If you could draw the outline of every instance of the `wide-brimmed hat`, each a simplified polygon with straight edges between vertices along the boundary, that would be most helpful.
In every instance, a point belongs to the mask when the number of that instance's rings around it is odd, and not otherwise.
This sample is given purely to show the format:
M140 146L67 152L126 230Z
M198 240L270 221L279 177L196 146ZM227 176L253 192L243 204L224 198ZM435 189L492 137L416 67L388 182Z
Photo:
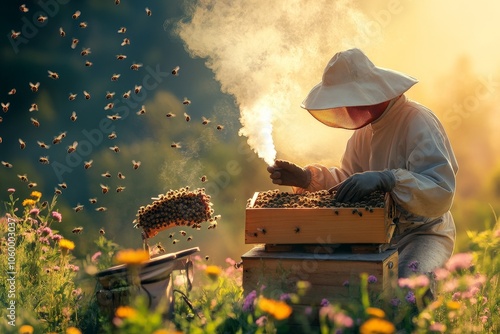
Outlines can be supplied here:
M309 110L328 109L341 107L375 105L392 99L404 93L412 86L418 82L415 78L396 71L375 66L361 50L356 48L340 52L334 55L326 67L323 74L322 81L311 90L305 100L302 102L301 107Z

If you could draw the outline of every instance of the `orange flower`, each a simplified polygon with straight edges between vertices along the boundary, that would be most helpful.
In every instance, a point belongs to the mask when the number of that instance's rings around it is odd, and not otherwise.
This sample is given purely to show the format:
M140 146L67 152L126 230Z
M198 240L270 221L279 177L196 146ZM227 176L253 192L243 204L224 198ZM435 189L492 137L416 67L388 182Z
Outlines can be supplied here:
M59 242L59 247L63 250L73 250L75 248L75 244L71 241L67 239L61 239Z
M221 270L218 266L212 265L205 267L205 273L213 280L217 279L217 277L221 274Z
M283 301L279 301L268 299L264 297L260 297L257 304L260 309L265 312L273 316L276 320L280 320L287 319L291 314L293 310L288 304Z
M447 308L452 310L456 310L460 309L461 303L457 301L448 301L446 304Z
M146 250L140 249L135 250L133 249L125 249L127 250L122 250L117 253L115 257L115 261L120 264L134 265L138 265L143 263L149 260L149 254Z
M22 325L19 329L19 334L33 334L34 332L34 328L30 325Z
M66 330L66 334L82 334L82 333L78 328L74 327L68 327Z
M137 312L135 309L129 306L121 306L117 308L115 312L115 315L120 318L132 318L136 316Z
M369 307L366 309L366 313L371 316L380 318L384 318L385 316L385 312L382 310L378 308L373 307Z
M36 202L38 202L42 196L42 193L38 191L32 191L30 195L30 197L33 197L34 198Z
M360 334L391 334L395 333L395 326L390 322L386 320L379 318L375 318L375 317L369 319L362 324L360 328Z

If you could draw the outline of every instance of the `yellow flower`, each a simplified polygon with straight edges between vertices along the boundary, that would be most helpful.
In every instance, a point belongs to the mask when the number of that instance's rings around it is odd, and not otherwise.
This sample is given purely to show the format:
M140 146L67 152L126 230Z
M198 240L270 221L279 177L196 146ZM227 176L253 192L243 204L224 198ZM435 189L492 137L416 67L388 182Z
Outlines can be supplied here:
M61 239L59 242L59 247L64 250L73 250L75 248L75 244L71 241L67 239Z
M280 320L287 319L291 314L293 310L290 305L289 305L283 301L279 301L268 299L264 297L260 297L257 304L259 308L263 311L268 313L273 316L276 320Z
M19 329L19 334L33 334L34 330L34 328L32 326L28 325L22 325Z
M66 334L82 334L80 330L78 328L74 327L68 327L66 330Z
M384 318L385 316L385 312L382 310L378 308L373 307L369 307L366 309L366 313L371 316L380 318Z
M36 203L36 201L32 199L25 199L22 203L22 204L24 207L29 206L34 206Z
M115 257L115 261L120 264L137 265L138 265L149 260L149 254L146 250L140 249L135 250L133 249L125 249L127 250L122 250L117 253Z
M460 302L456 301L448 301L446 304L447 308L453 310L458 310L460 308L461 304Z
M390 322L386 320L379 318L370 318L361 325L359 333L362 334L391 334L395 333L395 326Z
M30 197L32 197L38 202L42 196L42 193L38 191L32 191L30 195Z
M218 266L212 265L206 267L205 272L211 279L215 280L221 274L221 270Z
M136 316L137 312L135 309L129 306L121 306L117 308L115 312L115 315L120 318L132 318Z
M155 330L152 334L181 334L182 332L174 330L164 329L157 329L159 330Z

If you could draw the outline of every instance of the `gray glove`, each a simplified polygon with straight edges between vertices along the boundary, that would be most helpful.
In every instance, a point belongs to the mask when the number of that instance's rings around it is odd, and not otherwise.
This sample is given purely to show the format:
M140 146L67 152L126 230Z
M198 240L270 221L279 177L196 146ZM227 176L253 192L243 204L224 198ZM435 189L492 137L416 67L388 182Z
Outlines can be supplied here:
M311 182L311 178L310 171L295 164L288 161L282 160L276 160L274 166L268 166L267 169L274 184L283 185L293 186L303 188L307 188Z
M396 183L395 175L389 170L384 171L371 171L354 174L338 185L330 189L330 192L337 191L335 198L337 201L345 203L352 203L359 202L364 197L375 191L391 192Z

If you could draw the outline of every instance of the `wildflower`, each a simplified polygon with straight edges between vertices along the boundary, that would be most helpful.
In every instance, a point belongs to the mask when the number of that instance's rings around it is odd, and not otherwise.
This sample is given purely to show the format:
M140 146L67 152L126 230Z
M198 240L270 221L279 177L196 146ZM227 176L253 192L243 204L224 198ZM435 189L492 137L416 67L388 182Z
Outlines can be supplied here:
M429 278L425 275L420 275L415 277L407 278L400 278L398 281L398 285L401 287L407 287L411 289L414 289L420 287L425 287L429 286L430 282Z
M225 262L229 264L230 266L234 266L236 263L237 262L229 257L227 258L226 258Z
M370 318L361 325L359 331L360 334L391 334L395 332L395 326L390 322L384 319L378 318Z
M392 300L391 298L390 304L395 307L399 306L401 303L401 301L397 298L393 298Z
M13 193L16 191L14 188L8 188L7 191L12 194ZM27 324L26 326L28 326Z
M98 251L92 255L91 260L93 262L97 262L98 258L103 254L99 251Z
M479 317L479 318L484 325L488 320L488 316L484 315L482 316Z
M460 302L456 301L448 301L446 304L447 308L453 310L458 310L460 308L461 304Z
M79 266L71 264L67 264L69 265L66 265L66 268L74 272L78 272L79 270Z
M47 226L43 227L40 231L40 229L38 230L41 235L45 235L50 236L52 235L52 231L50 227Z
M40 210L38 208L34 208L30 210L29 213L30 215L34 215L35 216L39 214Z
M256 290L252 290L245 298L243 303L242 310L245 312L252 312L254 309L254 303L257 296L257 294Z
M438 322L435 322L429 326L429 330L432 331L436 332L445 333L447 329L446 325Z
M138 265L149 260L149 253L146 251L142 249L136 249L138 250L130 249L125 249L127 250L122 250L117 253L115 257L116 262L120 264L134 265Z
M354 323L353 319L341 311L339 311L330 305L331 306L322 307L320 310L320 317L328 317L329 320L337 326L343 327L344 328L348 328L352 327Z
M26 199L22 202L22 206L26 207L27 206L34 206L36 203L36 201L32 199Z
M59 247L63 250L73 250L75 248L75 244L71 241L67 239L61 239L59 242Z
M30 325L22 325L19 329L19 334L33 334L34 332L34 328Z
M373 284L373 283L377 283L378 280L376 279L378 278L373 275L369 275L371 276L368 276L368 283Z
M417 261L413 261L408 264L408 268L412 270L413 272L417 272L419 264L419 262Z
M205 272L208 276L210 278L213 280L216 280L217 278L221 273L221 269L217 266L213 265L210 265L205 268Z
M434 270L434 276L436 280L440 281L445 279L449 276L450 272L446 269L442 268L438 268Z
M273 316L277 320L281 320L286 319L290 316L292 312L292 308L286 303L282 301L278 301L270 299L264 297L260 297L258 301L258 307L263 311L268 313Z
M60 269L60 267L56 265L52 267L52 270L55 271L59 271Z
M77 289L72 290L71 294L76 297L80 296L82 294L82 290L81 288L77 288Z
M266 325L268 318L267 320L267 316L262 316L258 318L255 322L259 327L264 327Z
M408 303L415 304L416 300L416 298L413 292L411 291L409 291L405 297L405 299Z
M50 245L49 239L46 237L40 237L39 240L40 243L43 244Z
M473 257L471 253L460 253L453 255L447 262L445 266L446 268L447 269L451 272L462 269L466 269L472 266Z
M323 307L330 305L330 302L325 298L324 297L321 301L320 306Z
M382 310L378 308L372 307L368 307L365 311L367 314L374 317L383 318L385 317L385 312Z
M78 328L74 327L68 327L66 330L66 334L82 334L80 330Z
M137 312L135 309L129 306L121 306L116 309L115 315L120 318L132 318L136 316Z
M57 242L58 241L59 241L63 239L62 235L56 234L52 235L51 238L52 240Z
M61 222L62 221L62 217L61 213L57 212L58 211L53 211L52 214L52 218L54 218L57 222Z
M41 248L41 250L44 254L45 253L49 251L49 248L44 246L44 247Z
M38 191L32 191L30 195L30 197L34 198L36 202L37 201L38 202L42 196L42 193Z

